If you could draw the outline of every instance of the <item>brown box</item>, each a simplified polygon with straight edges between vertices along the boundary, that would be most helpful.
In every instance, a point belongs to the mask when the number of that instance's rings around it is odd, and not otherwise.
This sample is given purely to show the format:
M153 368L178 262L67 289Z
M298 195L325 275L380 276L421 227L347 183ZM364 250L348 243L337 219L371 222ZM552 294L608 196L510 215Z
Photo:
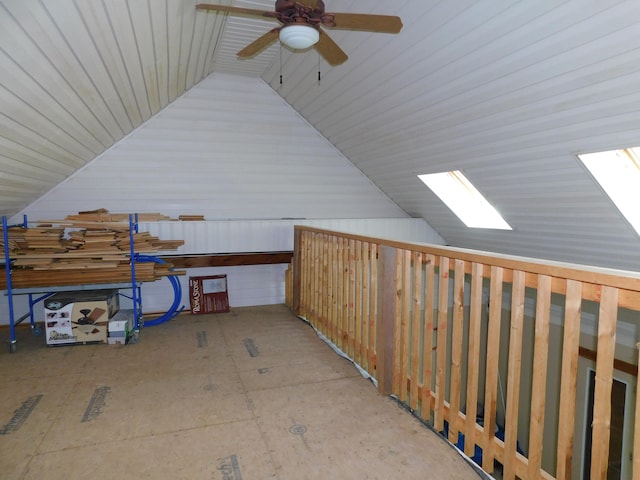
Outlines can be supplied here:
M189 277L189 291L191 311L192 314L201 314L212 313L229 312L230 308L229 306L226 275L213 275L211 276Z
M46 343L50 345L57 345L81 343L107 343L108 321L119 309L119 302L118 289L106 289L104 290L93 290L66 292L57 293L45 299L44 304Z

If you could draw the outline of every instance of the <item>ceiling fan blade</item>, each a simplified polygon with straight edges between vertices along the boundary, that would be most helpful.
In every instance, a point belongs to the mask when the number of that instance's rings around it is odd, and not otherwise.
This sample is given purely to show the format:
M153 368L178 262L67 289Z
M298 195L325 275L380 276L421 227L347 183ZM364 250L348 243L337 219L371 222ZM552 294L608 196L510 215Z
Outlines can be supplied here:
M266 17L273 17L273 12L230 6L213 4L197 4L196 7L197 10L203 10L225 12L235 14L248 15Z
M399 33L403 26L400 17L394 16L363 14L339 13L331 13L334 17L335 26L330 28L355 30L375 32L386 33Z
M281 28L279 27L271 30L254 41L236 54L240 57L244 58L249 57L253 57L272 44L279 38L279 32Z
M335 66L339 65L345 62L348 58L345 52L332 40L330 36L321 30L320 31L320 39L314 46L314 47L330 65Z

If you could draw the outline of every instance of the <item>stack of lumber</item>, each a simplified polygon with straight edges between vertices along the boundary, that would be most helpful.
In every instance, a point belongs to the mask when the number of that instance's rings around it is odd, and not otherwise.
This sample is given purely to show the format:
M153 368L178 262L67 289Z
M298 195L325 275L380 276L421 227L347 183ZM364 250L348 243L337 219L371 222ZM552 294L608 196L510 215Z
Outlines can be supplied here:
M11 270L12 288L24 288L98 284L131 283L131 270L130 265L122 262L113 267L87 268L82 269L72 268L65 270L37 270L26 268L15 268ZM152 282L169 275L184 275L185 271L171 270L172 264L141 263L136 261L136 282ZM0 289L6 289L6 279L3 274L0 279Z
M159 251L174 250L185 243L181 240L162 240L146 232L130 232L129 214L111 214L102 208L101 210L70 215L61 220L40 222L34 227L12 227L8 229L9 249L12 262L11 279L14 288L109 283L126 283L131 281L131 240L134 245L134 253L154 254ZM151 282L168 275L184 275L185 271L174 271L171 264L160 264L153 262L135 262L136 282ZM149 221L169 219L159 214L138 214L138 218L154 219ZM0 289L6 289L6 276L1 274Z
M67 250L63 236L64 232L64 228L51 226L49 227L34 228L28 229L23 229L25 249L42 253L59 253Z

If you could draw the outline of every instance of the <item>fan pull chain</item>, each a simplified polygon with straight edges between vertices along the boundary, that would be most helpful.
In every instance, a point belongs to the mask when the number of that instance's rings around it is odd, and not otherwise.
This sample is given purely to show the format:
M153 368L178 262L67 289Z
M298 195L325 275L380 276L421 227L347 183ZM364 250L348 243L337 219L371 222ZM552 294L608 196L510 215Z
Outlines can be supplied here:
M321 78L320 61L320 56L318 53L318 84L322 83L321 82Z
M280 70L280 74L279 79L281 87L283 84L282 63L282 45L280 45L279 54Z

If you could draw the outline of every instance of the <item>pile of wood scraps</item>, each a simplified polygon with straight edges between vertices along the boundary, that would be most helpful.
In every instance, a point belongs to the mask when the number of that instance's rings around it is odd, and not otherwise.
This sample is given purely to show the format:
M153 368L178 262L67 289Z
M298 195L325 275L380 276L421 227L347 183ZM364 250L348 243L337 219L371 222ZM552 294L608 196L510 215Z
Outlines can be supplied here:
M68 215L64 218L69 221L79 221L83 222L87 221L100 222L109 222L122 223L126 224L128 228L130 214L126 213L111 213L105 208L89 211L82 211L77 214ZM170 217L159 213L137 213L134 215L138 222L150 222L168 220L172 220Z
M12 227L7 230L10 256L12 261L11 280L14 288L103 283L125 283L131 281L131 241L133 240L135 254L139 253L152 255L160 251L175 250L184 244L184 240L162 240L146 232L130 232L129 214L112 214L102 210L69 215L65 219L39 222L33 227ZM168 275L185 275L185 271L172 270L173 265L150 262L135 262L136 282L151 282ZM138 214L138 220L142 217L150 221L169 219L159 214ZM0 279L0 289L6 289L6 278L3 274Z
M118 232L128 232L130 225L129 219L131 214L121 213L111 213L105 209L100 209L91 211L81 212L77 214L67 215L64 220L45 220L38 222L41 224L47 224L49 223L68 228L82 228L92 230L108 229ZM138 222L151 222L173 220L169 217L159 213L138 213L134 215Z

